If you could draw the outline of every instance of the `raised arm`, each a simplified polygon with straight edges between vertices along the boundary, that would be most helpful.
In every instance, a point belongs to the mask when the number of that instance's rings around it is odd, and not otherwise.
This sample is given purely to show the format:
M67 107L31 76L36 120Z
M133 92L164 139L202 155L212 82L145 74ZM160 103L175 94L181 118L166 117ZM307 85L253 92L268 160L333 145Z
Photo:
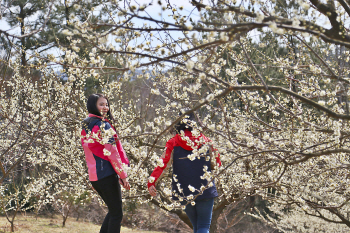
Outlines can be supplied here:
M161 158L159 159L161 159L163 163L162 166L157 166L153 171L151 175L148 180L148 189L151 195L154 196L156 195L156 190L155 185L156 183L163 174L167 167L169 167L171 162L171 157L173 150L174 147L173 142L175 140L170 139L166 144L166 149Z

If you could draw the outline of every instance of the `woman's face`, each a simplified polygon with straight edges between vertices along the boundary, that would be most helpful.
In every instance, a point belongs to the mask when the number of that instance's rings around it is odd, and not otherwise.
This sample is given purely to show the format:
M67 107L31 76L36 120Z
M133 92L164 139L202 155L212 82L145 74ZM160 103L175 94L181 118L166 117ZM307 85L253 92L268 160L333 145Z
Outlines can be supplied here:
M107 100L105 98L101 97L97 100L97 108L99 112L100 112L102 116L107 116L107 113L109 109Z

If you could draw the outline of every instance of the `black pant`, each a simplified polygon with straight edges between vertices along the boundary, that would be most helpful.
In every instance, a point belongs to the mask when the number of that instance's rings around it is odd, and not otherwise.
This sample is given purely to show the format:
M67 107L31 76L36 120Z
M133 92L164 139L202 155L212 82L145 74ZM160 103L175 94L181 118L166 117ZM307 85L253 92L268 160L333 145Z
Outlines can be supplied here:
M119 182L119 179L117 175L112 175L97 181L91 181L91 183L94 188L99 194L107 206L109 211L106 216L100 230L100 233L120 233L121 223L123 215L122 208L122 199L121 190Z

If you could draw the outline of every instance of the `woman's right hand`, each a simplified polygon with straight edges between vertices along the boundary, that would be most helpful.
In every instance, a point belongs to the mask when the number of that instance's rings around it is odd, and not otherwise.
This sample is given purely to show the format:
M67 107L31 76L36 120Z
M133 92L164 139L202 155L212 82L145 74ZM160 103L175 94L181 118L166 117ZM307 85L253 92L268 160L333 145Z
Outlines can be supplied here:
M156 189L154 185L153 185L149 187L148 190L151 196L156 196L157 194L157 193Z

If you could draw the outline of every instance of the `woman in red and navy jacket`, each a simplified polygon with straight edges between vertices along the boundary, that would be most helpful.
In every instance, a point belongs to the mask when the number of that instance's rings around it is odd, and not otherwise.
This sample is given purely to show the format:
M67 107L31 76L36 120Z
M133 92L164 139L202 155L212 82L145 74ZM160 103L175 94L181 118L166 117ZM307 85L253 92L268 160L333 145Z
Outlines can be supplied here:
M200 150L204 144L210 144L210 140L201 133L195 136L192 133L194 121L194 114L192 113L185 117L175 128L177 134L166 143L166 150L162 156L163 166L157 166L152 173L148 183L148 188L149 192L152 196L156 196L156 190L155 185L166 168L173 164L172 185L172 196L173 200L179 200L186 205L185 211L193 226L194 233L208 233L210 228L214 198L218 196L214 182L208 184L208 180L204 171L211 172L211 154L216 154L215 159L218 166L221 166L220 155L212 147L207 151L198 157L193 157L193 149ZM193 202L193 197L196 197Z
M93 94L88 97L87 108L89 113L88 117L84 119L81 133L82 137L81 140L84 151L88 169L89 179L93 187L99 194L106 204L108 208L108 212L100 229L100 233L112 233L120 232L122 217L123 217L122 208L122 198L120 184L126 189L130 189L130 185L127 179L127 175L122 165L123 163L129 165L129 163L124 150L114 128L110 122L113 118L109 108L108 98L101 94Z

